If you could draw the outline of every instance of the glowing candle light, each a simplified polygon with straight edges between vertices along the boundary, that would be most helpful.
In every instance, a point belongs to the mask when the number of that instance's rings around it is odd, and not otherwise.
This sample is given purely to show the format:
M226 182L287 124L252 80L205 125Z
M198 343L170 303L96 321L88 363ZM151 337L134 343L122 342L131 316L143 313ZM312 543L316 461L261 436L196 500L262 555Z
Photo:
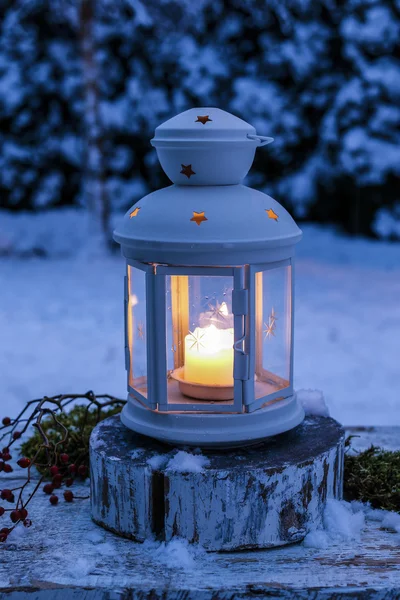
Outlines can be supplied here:
M234 353L233 349L234 337L234 332L233 328L223 329L218 329L214 324L203 328L197 327L194 331L189 333L185 338L185 354L184 379L189 382L212 386L233 386L233 367Z

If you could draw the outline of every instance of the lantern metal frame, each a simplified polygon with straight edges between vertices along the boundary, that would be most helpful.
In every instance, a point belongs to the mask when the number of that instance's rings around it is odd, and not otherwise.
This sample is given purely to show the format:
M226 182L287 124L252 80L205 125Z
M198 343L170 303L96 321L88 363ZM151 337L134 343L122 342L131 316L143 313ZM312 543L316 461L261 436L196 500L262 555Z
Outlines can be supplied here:
M127 258L127 268L132 267L146 272L146 328L147 350L147 397L130 385L131 356L128 341L128 299L128 273L125 277L125 350L128 392L131 396L150 409L160 412L245 413L254 412L264 405L279 398L284 399L293 395L293 323L294 261L290 258L284 260L252 265L244 265L232 267L197 267L151 264L147 264ZM232 311L234 318L234 397L232 403L224 404L220 402L200 401L187 402L179 404L168 402L167 334L166 313L166 277L175 275L196 276L233 276ZM255 399L254 378L256 371L256 274L290 265L290 304L289 377L287 386L276 391Z

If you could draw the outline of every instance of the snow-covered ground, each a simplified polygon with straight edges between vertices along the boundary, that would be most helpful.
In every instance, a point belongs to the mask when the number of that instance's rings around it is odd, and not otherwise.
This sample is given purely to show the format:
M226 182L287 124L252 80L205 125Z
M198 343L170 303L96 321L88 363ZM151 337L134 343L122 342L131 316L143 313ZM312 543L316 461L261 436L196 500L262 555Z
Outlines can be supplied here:
M344 237L330 229L309 225L303 227L304 237L299 247L297 271L295 349L295 387L323 390L332 415L346 424L387 425L400 424L400 245ZM123 260L118 256L102 259L79 255L73 257L61 256L69 247L60 231L54 229L50 240L46 228L34 228L38 246L50 247L50 258L18 258L12 255L0 259L0 415L13 415L28 399L65 392L84 392L91 388L98 393L111 393L125 397L125 378L123 348ZM0 248L16 248L11 229L0 219ZM74 244L80 244L79 225L74 231ZM63 228L62 213L58 212L57 228ZM32 221L26 219L27 230ZM14 240L21 239L20 230Z

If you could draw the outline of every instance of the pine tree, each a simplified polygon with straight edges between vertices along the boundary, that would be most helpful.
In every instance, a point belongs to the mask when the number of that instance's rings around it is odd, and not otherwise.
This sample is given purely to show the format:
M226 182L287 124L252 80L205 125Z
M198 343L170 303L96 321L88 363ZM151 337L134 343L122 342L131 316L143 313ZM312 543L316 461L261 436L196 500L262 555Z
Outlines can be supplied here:
M257 154L248 182L273 195L298 217L339 223L350 231L390 236L400 229L398 222L400 195L399 152L400 4L393 0L315 0L200 0L194 3L187 0L78 0L17 0L0 0L3 17L0 40L0 206L15 209L38 209L69 204L85 206L88 188L83 182L97 182L92 196L104 227L110 210L125 209L146 193L168 183L149 141L159 123L192 106L217 106L234 113L256 126L258 134L274 136L275 143ZM82 54L82 10L92 5L91 53ZM96 160L87 173L84 168L90 147ZM89 91L94 101L94 115L86 110ZM91 60L97 71L86 68Z

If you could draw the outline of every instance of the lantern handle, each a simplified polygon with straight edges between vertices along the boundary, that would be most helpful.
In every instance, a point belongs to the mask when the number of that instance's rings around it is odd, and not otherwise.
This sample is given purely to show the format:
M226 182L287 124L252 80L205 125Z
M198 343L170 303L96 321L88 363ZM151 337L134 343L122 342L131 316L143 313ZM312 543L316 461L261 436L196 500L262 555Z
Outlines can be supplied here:
M273 142L275 138L264 136L255 135L251 134L247 134L247 137L252 140L259 141L259 147L266 145Z

